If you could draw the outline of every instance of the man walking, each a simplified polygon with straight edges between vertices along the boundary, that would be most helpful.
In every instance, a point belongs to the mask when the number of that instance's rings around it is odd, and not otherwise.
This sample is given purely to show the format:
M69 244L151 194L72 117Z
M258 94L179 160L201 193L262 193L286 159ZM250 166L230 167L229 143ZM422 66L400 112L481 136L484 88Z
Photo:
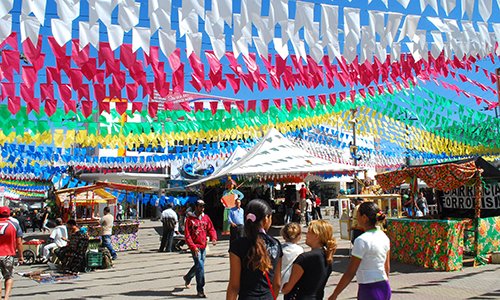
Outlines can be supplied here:
M201 199L196 202L194 215L188 214L185 225L185 239L188 246L191 251L194 262L193 266L183 278L185 283L186 288L190 288L190 283L193 277L196 277L197 296L200 298L206 298L204 291L205 280L204 275L204 264L206 255L207 235L209 236L214 246L216 245L217 235L210 218L206 215L204 213L205 202Z
M243 237L244 231L244 211L242 207L241 209L241 200L237 199L235 202L235 207L231 208L230 212L229 213L228 220L230 224L230 242L231 242L238 238Z
M102 218L100 222L102 227L102 246L107 248L110 252L113 260L117 260L117 255L115 251L112 246L111 241L112 230L114 222L114 217L110 213L110 209L109 207L105 207L103 211L104 212L104 216Z
M63 222L61 218L56 218L55 223L56 221L56 226L53 230L50 235L50 239L54 242L48 244L43 247L43 262L46 263L49 261L50 251L52 249L65 247L67 244L68 236L67 229L65 225L63 225Z
M4 299L8 300L10 296L13 285L13 276L14 258L17 249L19 263L23 263L23 249L22 238L23 234L19 225L9 220L10 210L8 207L4 206L0 208L0 268L3 278L5 281L5 294ZM0 283L0 297L2 287Z
M306 187L304 183L303 185L302 183L301 188L299 191L299 204L301 215L304 221L305 219L306 221L306 213L307 215L306 209L307 203L306 201L308 193L309 193L307 188Z
M173 204L169 203L166 208L161 214L161 220L163 224L163 229L161 242L159 252L164 252L166 247L166 252L172 252L173 239L174 235L174 231L178 231L178 218L177 214L173 209Z

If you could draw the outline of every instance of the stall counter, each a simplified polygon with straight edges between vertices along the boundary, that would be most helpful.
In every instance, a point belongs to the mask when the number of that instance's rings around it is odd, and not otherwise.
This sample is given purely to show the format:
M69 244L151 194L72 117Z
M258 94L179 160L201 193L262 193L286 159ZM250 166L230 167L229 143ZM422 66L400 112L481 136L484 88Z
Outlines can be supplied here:
M445 220L423 219L398 219L390 218L387 222L387 234L391 242L391 258L404 263L417 265L438 270L452 271L462 269L463 261L464 239L464 229L469 220Z
M112 233L111 240L112 245L115 251L119 252L131 250L138 250L139 246L138 236L139 222L127 222L117 223L115 222ZM88 233L91 238L93 237L96 238L101 235L101 225L88 225Z

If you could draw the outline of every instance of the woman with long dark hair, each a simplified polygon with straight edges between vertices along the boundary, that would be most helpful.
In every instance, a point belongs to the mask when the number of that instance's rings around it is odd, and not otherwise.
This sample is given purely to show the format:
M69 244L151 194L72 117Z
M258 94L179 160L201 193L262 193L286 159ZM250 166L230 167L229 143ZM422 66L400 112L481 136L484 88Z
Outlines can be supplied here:
M253 300L275 300L280 290L281 280L281 264L282 250L280 242L266 233L272 223L272 210L268 203L263 200L256 199L249 202L245 211L245 222L244 227L245 233L245 237L237 239L230 245L230 275L226 298L228 300L238 299Z
M357 217L358 221L358 225L364 229L364 233L359 236L354 242L351 260L347 270L341 278L329 300L335 300L339 295L349 284L356 274L358 285L358 292L357 299L389 300L391 297L391 290L388 279L390 268L390 261L389 256L390 246L390 242L385 233L376 226L377 222L383 221L386 216L378 207L374 202L364 202L359 206Z
M299 255L294 261L290 278L287 283L283 286L284 300L322 300L324 296L324 291L326 283L332 271L333 256L336 250L337 245L333 233L333 226L328 222L324 220L315 220L310 223L306 237L306 244L311 247L311 251Z

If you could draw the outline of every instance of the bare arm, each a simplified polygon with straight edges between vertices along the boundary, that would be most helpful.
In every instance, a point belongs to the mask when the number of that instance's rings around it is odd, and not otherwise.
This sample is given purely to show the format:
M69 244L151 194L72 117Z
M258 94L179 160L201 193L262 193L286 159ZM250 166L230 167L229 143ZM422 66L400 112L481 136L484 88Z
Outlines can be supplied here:
M283 294L287 294L291 292L293 289L295 285L300 279L304 273L304 272L303 268L299 265L297 264L293 264L291 274L288 282L284 284L283 288L282 290Z
M390 269L390 249L387 253L385 264L385 270L387 277L389 277Z
M233 253L230 253L230 271L228 287L227 286L226 300L236 300L237 298L240 287L241 265L241 261L239 257Z
M275 274L273 280L273 290L274 294L276 297L276 299L278 295L281 287L281 274L282 258L279 258L277 265L275 269Z
M23 242L21 237L17 237L16 242L17 249L18 253L18 259L19 263L23 263L24 260L23 255Z
M351 259L347 270L343 275L333 293L328 299L329 300L335 300L343 290L347 287L354 277L359 266L362 260L358 258L353 256Z

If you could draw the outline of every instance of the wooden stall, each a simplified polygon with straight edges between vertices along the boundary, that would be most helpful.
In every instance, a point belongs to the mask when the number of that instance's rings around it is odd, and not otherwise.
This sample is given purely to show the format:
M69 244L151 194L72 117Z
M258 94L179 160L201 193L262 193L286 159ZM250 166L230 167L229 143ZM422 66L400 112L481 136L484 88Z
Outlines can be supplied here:
M448 207L447 213L443 214L444 203L440 203L440 213L437 219L424 218L416 219L388 219L387 233L391 241L391 257L405 263L414 264L429 268L450 271L461 269L465 260L463 251L468 249L473 252L471 261L476 265L486 263L491 252L500 250L498 241L500 225L500 217L487 214L488 218L483 218L482 209L487 201L484 196L483 185L484 176L497 181L500 177L499 171L480 158L469 159L438 164L408 167L404 169L376 175L377 182L385 190L389 190L406 182L414 185L420 177L428 186L446 194L464 187L471 191L468 200L470 213L467 218L457 215L453 217L448 213L453 209ZM416 189L414 186L410 189L415 193ZM495 228L490 232L489 227Z
M339 212L342 212L339 221L340 235L342 239L351 239L351 225L352 221L356 216L352 216L352 210L350 209L352 200L357 199L361 199L364 201L371 201L376 203L380 209L381 209L386 213L388 217L395 217L399 218L402 217L402 212L401 195L397 194L359 194L355 195L340 195L338 199L338 208Z
M69 219L75 219L79 226L87 226L90 239L99 244L101 233L100 219L105 206L110 207L111 212L115 217L111 240L113 247L116 251L120 251L135 250L139 248L138 234L139 224L138 220L132 220L116 221L116 206L117 198L110 193L105 189L140 192L151 191L150 187L139 186L106 182L96 182L95 184L87 186L60 190L55 192L56 196L56 203L60 209L62 217L65 222Z

